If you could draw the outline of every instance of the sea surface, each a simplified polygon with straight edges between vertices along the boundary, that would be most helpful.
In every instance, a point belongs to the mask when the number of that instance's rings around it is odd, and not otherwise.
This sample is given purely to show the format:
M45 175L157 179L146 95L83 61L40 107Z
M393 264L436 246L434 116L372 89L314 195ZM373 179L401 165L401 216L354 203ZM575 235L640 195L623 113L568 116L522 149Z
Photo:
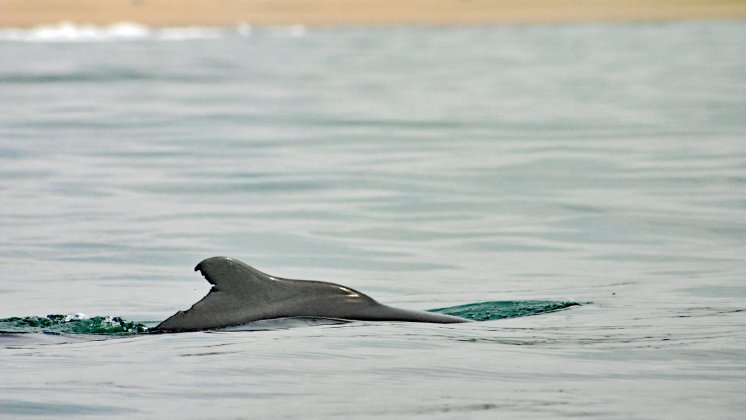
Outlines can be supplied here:
M473 27L307 28L150 28L128 23L105 27L64 25L0 31L0 318L60 315L61 319L153 325L204 297L210 285L192 268L204 258L226 254L277 276L338 282L398 308L434 309L478 302L576 302L581 305L531 316L447 325L386 322L268 322L255 328L172 334L95 334L22 328L0 334L0 418L447 418L745 418L746 402L746 23L708 22Z

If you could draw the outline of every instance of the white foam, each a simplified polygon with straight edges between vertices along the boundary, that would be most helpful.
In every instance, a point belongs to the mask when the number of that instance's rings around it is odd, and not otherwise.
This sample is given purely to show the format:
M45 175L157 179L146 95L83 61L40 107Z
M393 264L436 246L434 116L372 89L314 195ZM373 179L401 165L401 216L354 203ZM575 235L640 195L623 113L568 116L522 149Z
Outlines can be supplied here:
M172 28L165 28L155 31L155 39L166 41L192 40L199 39L215 39L225 37L225 30L217 28L197 27L174 27Z
M254 35L255 31L253 27L245 23L241 23L232 28L194 26L178 27L154 28L134 22L123 22L110 25L101 26L89 24L77 24L70 22L63 22L53 25L44 25L31 28L12 28L0 29L0 41L23 42L38 42L42 43L55 42L101 42L146 40L165 41L205 40L232 37L248 37ZM306 35L308 29L302 25L291 25L289 26L275 26L263 28L258 32L278 37L302 37Z
M76 313L74 314L67 314L65 318L65 322L68 322L82 320L86 320L90 318L86 314L80 313Z
M230 33L237 33L243 36L250 34L250 27L242 24L233 31L220 28L191 26L190 27L152 28L141 24L130 22L124 22L103 26L87 24L76 24L69 22L62 22L55 25L44 25L26 29L14 28L0 29L0 41L33 42L93 42L149 40L172 41L203 39L214 39L223 37Z
M64 22L54 25L45 25L27 29L12 28L0 30L0 40L32 42L85 42L119 40L132 40L143 39L151 37L153 32L150 28L139 24L123 22L107 26L99 26L87 24L83 25L77 25L70 22Z

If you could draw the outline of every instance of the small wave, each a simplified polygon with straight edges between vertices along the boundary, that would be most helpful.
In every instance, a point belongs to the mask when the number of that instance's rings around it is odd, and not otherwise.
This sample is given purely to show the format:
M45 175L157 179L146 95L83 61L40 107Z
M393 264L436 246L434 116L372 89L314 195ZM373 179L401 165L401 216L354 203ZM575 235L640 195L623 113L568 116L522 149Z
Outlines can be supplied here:
M224 38L228 36L238 36L245 37L252 34L252 27L246 24L241 24L233 28L203 27L196 26L180 27L152 28L138 23L124 22L103 26L87 24L80 25L69 22L62 22L58 24L39 26L27 29L15 28L0 29L0 41L31 42L93 42L150 40L163 41L176 41Z

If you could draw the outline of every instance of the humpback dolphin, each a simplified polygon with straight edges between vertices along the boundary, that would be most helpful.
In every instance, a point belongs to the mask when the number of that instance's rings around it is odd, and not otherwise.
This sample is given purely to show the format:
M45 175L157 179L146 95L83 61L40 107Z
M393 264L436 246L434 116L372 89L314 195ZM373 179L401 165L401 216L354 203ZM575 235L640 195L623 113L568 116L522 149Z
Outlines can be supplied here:
M194 268L200 271L207 281L213 285L209 293L188 310L178 312L154 328L161 331L191 331L235 326L258 320L288 317L308 317L382 321L398 321L444 323L468 322L469 320L449 315L394 308L381 304L364 294L345 286L328 282L286 279L263 273L240 261L229 257L214 257L203 260Z

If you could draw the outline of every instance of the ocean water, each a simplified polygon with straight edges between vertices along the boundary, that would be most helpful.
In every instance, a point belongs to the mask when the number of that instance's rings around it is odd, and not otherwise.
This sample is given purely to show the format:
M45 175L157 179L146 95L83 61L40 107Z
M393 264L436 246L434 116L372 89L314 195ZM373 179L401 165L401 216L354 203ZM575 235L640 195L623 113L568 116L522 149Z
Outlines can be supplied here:
M192 268L204 258L225 254L282 277L334 281L362 291L384 303L412 309L444 308L475 302L579 301L582 305L537 315L462 324L272 322L250 329L171 334L86 334L28 329L0 334L0 417L241 418L742 418L746 412L746 37L744 22L691 22L663 24L606 24L440 28L149 28L130 23L106 27L62 25L0 33L0 318L61 315L77 319L153 324L201 299L210 286Z

